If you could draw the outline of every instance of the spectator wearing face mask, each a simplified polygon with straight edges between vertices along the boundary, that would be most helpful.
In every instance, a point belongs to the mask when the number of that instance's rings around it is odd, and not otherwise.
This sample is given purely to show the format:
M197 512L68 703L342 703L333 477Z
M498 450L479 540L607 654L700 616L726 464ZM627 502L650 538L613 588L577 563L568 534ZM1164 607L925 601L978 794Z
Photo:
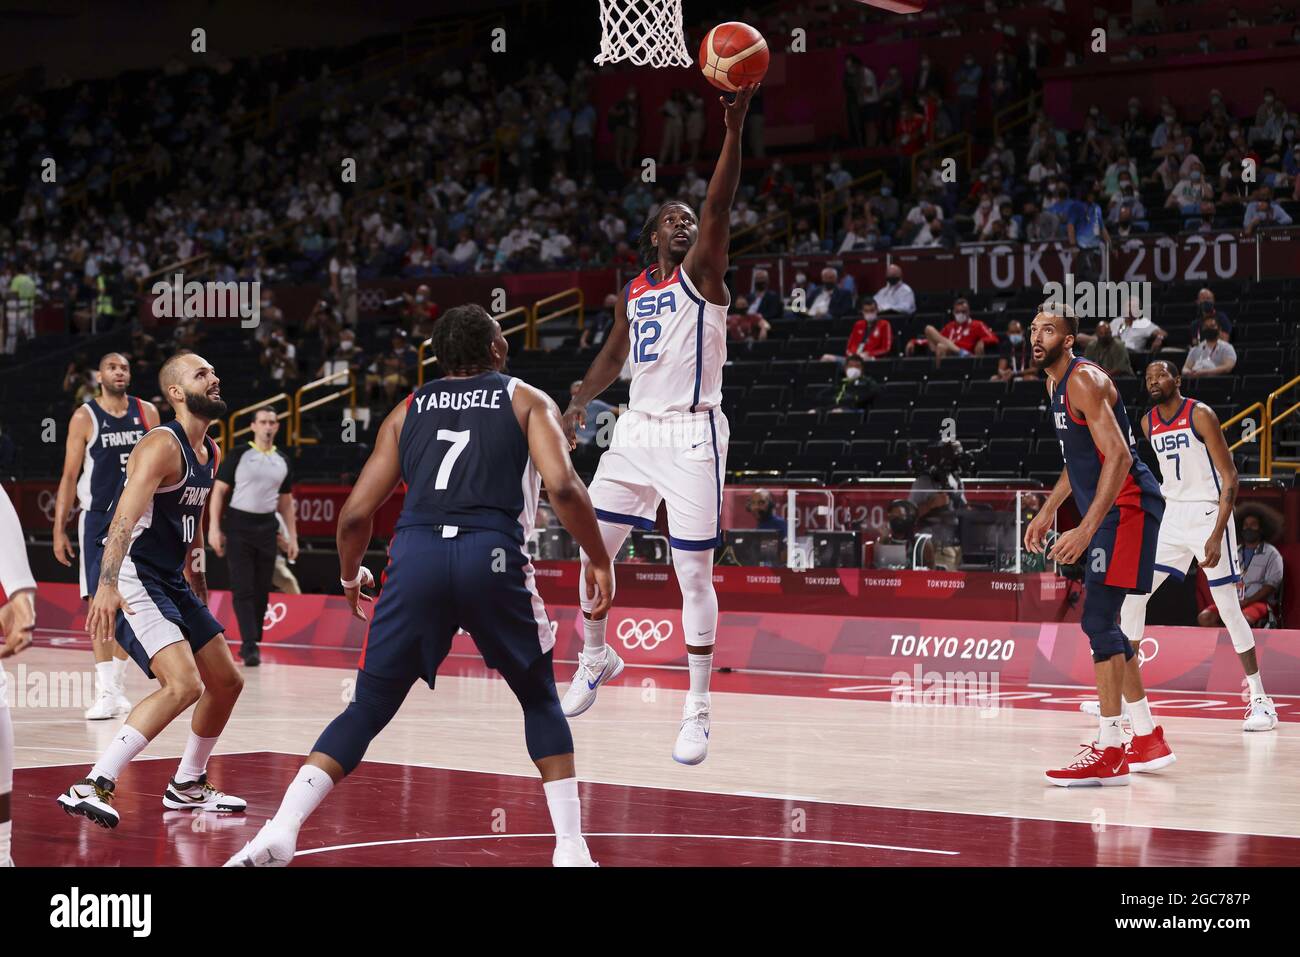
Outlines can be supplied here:
M1099 365L1111 376L1133 376L1133 372L1127 349L1122 342L1114 337L1110 323L1106 321L1102 321L1097 324L1093 341L1086 346L1083 356Z
M862 410L868 408L879 393L880 387L878 382L865 374L865 365L860 355L850 355L845 360L843 377L830 395L831 406L835 408L855 410Z
M1252 627L1273 627L1280 623L1280 612L1283 589L1284 562L1279 550L1267 541L1267 534L1260 515L1252 512L1241 518L1238 555L1241 580L1237 586L1243 615ZM1198 603L1202 609L1198 617L1198 624L1204 627L1221 627L1222 622L1203 575L1198 577Z
M1147 212L1136 189L1133 176L1126 172L1121 172L1117 179L1117 190L1111 196L1107 218L1109 222L1118 224L1126 210L1128 222L1147 220Z
M914 290L903 281L903 271L899 265L891 264L886 271L886 285L876 292L873 298L880 313L900 313L912 316L916 311L916 302Z
M982 194L973 216L973 231L975 236L983 241L990 238L994 224L1001 222L1001 210L995 206L991 194L987 193Z
M770 277L766 269L756 269L753 274L751 290L749 296L748 313L757 314L769 322L773 321L782 317L784 313L784 307L780 294L770 286Z
M834 268L826 267L821 271L821 285L814 290L809 290L808 317L838 319L850 314L853 310L853 295L837 283L838 273Z
M898 223L900 212L899 199L894 195L893 182L887 179L882 181L879 191L868 200L868 207L885 227L887 231Z
M1136 315L1134 306L1131 300L1126 300L1122 316L1112 327L1115 337L1124 344L1125 348L1131 353L1157 353L1163 347L1167 333L1149 318Z
M1214 292L1206 287L1198 291L1196 309L1197 318L1193 319L1190 326L1190 343L1195 344L1201 340L1202 327L1207 319L1212 317L1217 321L1219 329L1219 338L1225 342L1231 340L1232 323L1229 317L1217 308Z
M1251 235L1257 227L1290 226L1293 220L1280 205L1273 200L1272 191L1266 188L1259 193L1259 198L1248 203L1246 209L1243 224L1243 229L1247 235Z
M923 349L927 349L933 353L937 365L944 357L967 357L983 355L987 349L996 347L999 341L997 335L983 321L972 319L968 301L962 298L955 301L952 314L953 318L940 331L930 324L924 328L924 338L910 340L905 353L912 355Z
M727 317L727 336L730 341L741 342L761 341L766 339L771 327L764 317L751 309L748 300L743 296L738 296L733 303L731 312Z
M998 341L998 354L1007 360L1010 372L1009 377L1037 378L1037 372L1032 362L1032 349L1020 321L1013 319L1008 323L1006 335Z
M1169 193L1164 207L1176 209L1185 216L1194 216L1200 214L1202 203L1213 200L1214 196L1213 188L1205 179L1202 165L1198 162L1191 166L1186 177L1180 180Z
M1201 327L1201 340L1188 353L1182 372L1183 378L1195 378L1204 376L1223 375L1230 374L1235 367L1237 356L1233 346L1220 338L1220 327L1217 319L1213 316L1207 316Z
M843 356L823 355L821 360L844 362L848 357L856 356L865 361L869 362L891 354L893 350L893 331L890 321L880 317L874 300L868 297L861 305L861 317L855 324L849 335Z
M1280 136L1285 116L1285 110L1277 99L1274 90L1266 86L1262 103L1258 108L1249 135L1248 140L1251 145L1259 144L1265 147L1275 142Z

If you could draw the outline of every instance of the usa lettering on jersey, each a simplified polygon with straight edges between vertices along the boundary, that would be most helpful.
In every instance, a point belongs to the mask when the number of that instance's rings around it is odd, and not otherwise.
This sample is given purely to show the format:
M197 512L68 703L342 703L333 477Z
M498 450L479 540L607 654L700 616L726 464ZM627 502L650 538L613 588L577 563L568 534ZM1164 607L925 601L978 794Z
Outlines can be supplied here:
M464 392L439 391L415 396L413 404L417 414L434 409L460 411L473 408L500 409L503 390L499 389L491 390L480 389Z

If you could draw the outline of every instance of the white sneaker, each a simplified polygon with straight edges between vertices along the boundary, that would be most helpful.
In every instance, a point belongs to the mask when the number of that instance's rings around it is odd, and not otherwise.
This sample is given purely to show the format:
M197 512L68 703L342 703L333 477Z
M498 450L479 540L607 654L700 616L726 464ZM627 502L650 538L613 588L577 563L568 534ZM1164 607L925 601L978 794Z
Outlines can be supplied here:
M1243 730L1248 731L1266 731L1273 730L1278 724L1278 713L1272 700L1267 695L1255 695L1251 699L1244 721Z
M607 645L602 654L588 655L585 651L579 653L577 670L561 701L563 714L571 718L581 715L593 705L600 686L618 677L624 669L624 662L614 649Z
M57 801L67 814L82 816L107 829L111 829L117 826L120 816L112 806L114 784L103 776L96 780L84 779L71 786L68 790L58 796Z
M7 857L2 861L0 861L0 868L11 867L15 867L12 857Z
M289 865L295 853L296 847L296 833L282 827L275 826L269 820L255 837L225 863L223 867L285 867Z
M105 685L97 683L97 695L94 704L84 712L84 718L91 721L112 719L116 714L116 701L113 689Z
M210 784L205 773L195 781L178 783L174 778L169 783L162 800L164 807L174 810L193 810L214 811L224 813L243 813L247 806L245 799L225 794Z
M710 708L706 705L697 709L682 721L673 751L673 760L685 765L697 765L706 758L710 731Z
M559 838L553 854L552 867L596 867L600 866L591 858L589 850L583 837Z
M130 714L132 707L132 703L125 694L123 685L119 684L111 691L113 706L113 717L124 717Z

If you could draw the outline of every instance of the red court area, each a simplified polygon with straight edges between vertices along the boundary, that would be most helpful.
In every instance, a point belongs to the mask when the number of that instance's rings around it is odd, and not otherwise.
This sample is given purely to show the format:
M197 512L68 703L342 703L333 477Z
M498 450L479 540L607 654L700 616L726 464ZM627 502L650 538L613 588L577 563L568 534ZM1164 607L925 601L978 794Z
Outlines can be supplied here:
M604 866L1175 866L1179 865L1262 866L1292 864L1300 853L1300 839L1124 826L1096 828L1089 824L996 816L833 804L814 801L588 783L582 785L584 819L592 855ZM303 829L294 866L549 866L553 839L536 778L365 762L336 790ZM261 826L301 763L301 757L267 751L216 756L209 766L214 779L250 801L249 815L215 816L163 810L159 799L174 761L138 760L124 774L117 791L122 823L111 833L60 811L53 799L82 766L29 768L16 771L14 854L20 866L219 866Z

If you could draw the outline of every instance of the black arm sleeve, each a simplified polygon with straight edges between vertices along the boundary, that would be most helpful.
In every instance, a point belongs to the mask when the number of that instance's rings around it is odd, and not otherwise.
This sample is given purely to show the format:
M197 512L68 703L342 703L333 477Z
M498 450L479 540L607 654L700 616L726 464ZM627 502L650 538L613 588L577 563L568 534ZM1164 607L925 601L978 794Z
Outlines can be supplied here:
M236 470L240 460L249 447L245 444L232 451L230 455L222 460L218 468L216 479L234 487Z
M293 476L292 475L292 466L287 456L281 451L277 450L281 458L285 463L286 468L284 477L278 491L281 494L290 493L292 489Z

